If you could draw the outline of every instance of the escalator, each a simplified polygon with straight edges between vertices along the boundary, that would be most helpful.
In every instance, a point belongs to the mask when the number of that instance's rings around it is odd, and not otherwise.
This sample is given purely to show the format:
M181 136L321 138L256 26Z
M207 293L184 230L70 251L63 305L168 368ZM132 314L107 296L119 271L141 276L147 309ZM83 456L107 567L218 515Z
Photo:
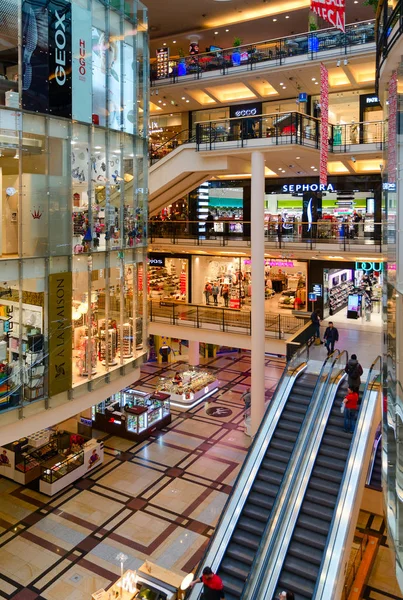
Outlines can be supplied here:
M236 600L240 598L265 529L295 446L318 380L318 375L303 372L294 383L258 471L217 571L224 580L227 600Z
M292 591L295 595L295 600L311 600L313 596L337 502L353 436L352 434L344 432L344 418L341 412L342 401L347 392L347 382L343 382L338 389L317 456L305 495L283 565L277 585L277 593L285 589Z
M378 491L382 491L382 441L381 426L379 426L375 437L373 451L371 458L367 477L366 486L371 489Z

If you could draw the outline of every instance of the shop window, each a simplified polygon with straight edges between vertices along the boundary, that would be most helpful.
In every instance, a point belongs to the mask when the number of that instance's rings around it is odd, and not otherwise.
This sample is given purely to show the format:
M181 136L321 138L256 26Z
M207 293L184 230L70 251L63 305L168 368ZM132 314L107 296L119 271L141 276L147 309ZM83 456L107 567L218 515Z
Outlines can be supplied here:
M2 0L0 4L0 105L6 106L14 108L19 108L18 80L18 4L17 0Z

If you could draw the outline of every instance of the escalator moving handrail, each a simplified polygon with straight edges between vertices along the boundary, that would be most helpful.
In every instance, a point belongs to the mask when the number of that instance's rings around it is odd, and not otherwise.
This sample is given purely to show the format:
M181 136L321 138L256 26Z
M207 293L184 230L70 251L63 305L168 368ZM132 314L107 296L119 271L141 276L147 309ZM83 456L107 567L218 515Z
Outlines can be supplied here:
M373 362L369 370L366 383L363 391L362 400L357 418L356 425L346 463L346 467L350 464L352 456L356 451L356 446L358 443L365 422L362 415L368 404L376 381L379 375L373 376L376 364L380 363L379 371L381 373L382 357L378 356ZM333 551L329 553L330 538L335 525L336 519L340 520L340 516L344 511L335 510L329 528L329 532L321 563L315 588L312 599L316 599L319 592L321 594L319 598L323 597L319 587L323 578L322 574L325 570L328 572L331 562L331 557L333 557ZM347 475L351 470L346 469L343 475L336 503L337 508L340 502L341 497L346 495L346 481ZM325 590L327 599L329 596L329 590Z
M375 437L370 459L366 481L366 486L370 485L371 480L375 463L378 446L382 439L382 428L381 424L379 424Z
M263 553L264 557L262 564L258 567L259 571L257 577L257 581L253 589L248 593L253 595L248 597L255 598L257 593L261 597L260 591L263 584L263 580L267 575L274 545L277 539L277 534L282 523L290 509L290 496L294 487L296 479L304 462L308 457L306 451L314 430L317 426L317 417L326 397L335 365L340 361L341 357L345 355L348 363L348 352L345 350L341 352L337 350L324 361L315 387L312 396L314 396L320 384L329 360L332 360L328 374L322 388L321 393L317 401L312 404L307 414L312 415L312 420L306 419L304 423L307 429L300 432L299 437L302 441L302 447L299 452L300 459L299 464L295 465L291 459L283 478L284 482L290 469L293 473L290 484L287 488L286 498L283 491L276 500L271 512L274 516L277 506L281 506L280 512L275 529L270 538L269 547L265 548L265 541L269 534L273 523L271 517L262 535L262 542L258 549L258 553L251 568L251 574L254 572Z
M274 406L274 404L281 390L284 396L288 384L295 375L299 367L291 368L292 363L301 355L306 351L309 356L309 348L302 347L292 358L286 365L279 381L272 399L268 407L248 452L242 467L234 483L231 494L229 495L222 511L221 516L215 528L215 533L211 538L209 543L199 564L200 566L204 564L214 543L216 535L224 521L227 515L226 514L233 496L241 480L245 475L246 472L250 471L254 468L254 464L250 465L251 457L256 451L258 444L263 445L260 439L260 434L266 425L266 421L270 412L270 407ZM285 386L285 390L282 390L282 388L288 375L289 380ZM187 595L186 598L191 598L193 594ZM193 597L198 598L201 592ZM252 460L256 461L257 456ZM239 519L239 512L237 516Z

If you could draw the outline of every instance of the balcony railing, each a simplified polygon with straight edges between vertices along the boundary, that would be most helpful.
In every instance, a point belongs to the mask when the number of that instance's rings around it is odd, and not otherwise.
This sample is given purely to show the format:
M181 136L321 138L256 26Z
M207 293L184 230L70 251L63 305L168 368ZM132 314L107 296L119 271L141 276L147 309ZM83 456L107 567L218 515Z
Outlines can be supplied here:
M351 54L360 50L363 45L375 42L375 21L367 21L358 23L347 25L345 33L333 28L264 41L237 47L203 53L193 56L188 56L170 61L168 74L158 75L156 62L151 65L151 85L166 85L211 76L218 76L237 73L244 71L251 71L270 66L288 65L309 60L322 60L328 56Z
M296 144L319 149L320 135L320 120L299 112L287 112L264 115L258 115L215 120L196 123L196 146L198 151L212 150L220 147L223 142L236 142L238 147L251 146L254 140L266 140L265 145L275 145ZM377 150L381 150L383 145L383 121L329 125L329 137L330 151L337 153L351 151L353 146L373 144Z
M396 0L392 11L390 3L385 0L380 2L380 7L377 15L376 26L377 49L376 52L376 84L378 93L379 78L381 69L391 50L400 39L403 33L403 0Z
M165 301L151 301L149 303L149 310L148 317L151 322L161 322L188 327L199 328L229 333L239 333L251 336L251 312L247 310L213 307ZM265 313L265 329L267 337L285 340L285 336L294 334L309 321L309 317L269 313Z
M369 250L382 252L382 224L369 219L364 222L354 223L350 221L340 222L333 219L324 219L317 222L309 223L298 221L285 221L280 232L277 220L274 218L265 224L265 243L267 247L285 249L299 246L302 249L311 249L323 246L334 246L341 250L355 250L364 246ZM224 219L207 223L206 220L198 221L171 221L149 220L149 239L151 243L156 243L160 240L169 240L170 245L211 246L233 247L240 246L250 247L251 239L250 235L251 225L248 221Z

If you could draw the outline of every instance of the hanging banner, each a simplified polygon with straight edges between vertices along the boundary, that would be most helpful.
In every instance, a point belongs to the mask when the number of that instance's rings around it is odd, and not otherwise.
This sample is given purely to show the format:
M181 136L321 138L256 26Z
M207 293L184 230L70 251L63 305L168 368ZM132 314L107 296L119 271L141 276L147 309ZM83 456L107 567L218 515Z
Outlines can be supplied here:
M396 191L397 156L397 149L396 147L397 137L397 73L398 72L394 71L389 82L388 97L389 105L388 128L388 152L387 156L388 160L388 191Z
M91 47L92 42L91 35L91 11L83 8L75 3L72 6L72 88L73 92L72 97L72 119L86 123L92 123L92 70Z
M313 12L333 26L342 31L345 32L345 0L311 0L311 11Z
M49 113L56 116L71 118L72 114L72 67L71 44L71 5L70 0L51 0L48 4L48 25L49 47L48 80L49 78Z
M321 91L320 98L321 116L320 139L320 184L327 185L328 148L328 114L329 92L328 71L324 64L321 63L320 69L321 81Z
M72 385L72 272L65 272L49 275L49 321L48 325L49 337L49 397L71 389Z

